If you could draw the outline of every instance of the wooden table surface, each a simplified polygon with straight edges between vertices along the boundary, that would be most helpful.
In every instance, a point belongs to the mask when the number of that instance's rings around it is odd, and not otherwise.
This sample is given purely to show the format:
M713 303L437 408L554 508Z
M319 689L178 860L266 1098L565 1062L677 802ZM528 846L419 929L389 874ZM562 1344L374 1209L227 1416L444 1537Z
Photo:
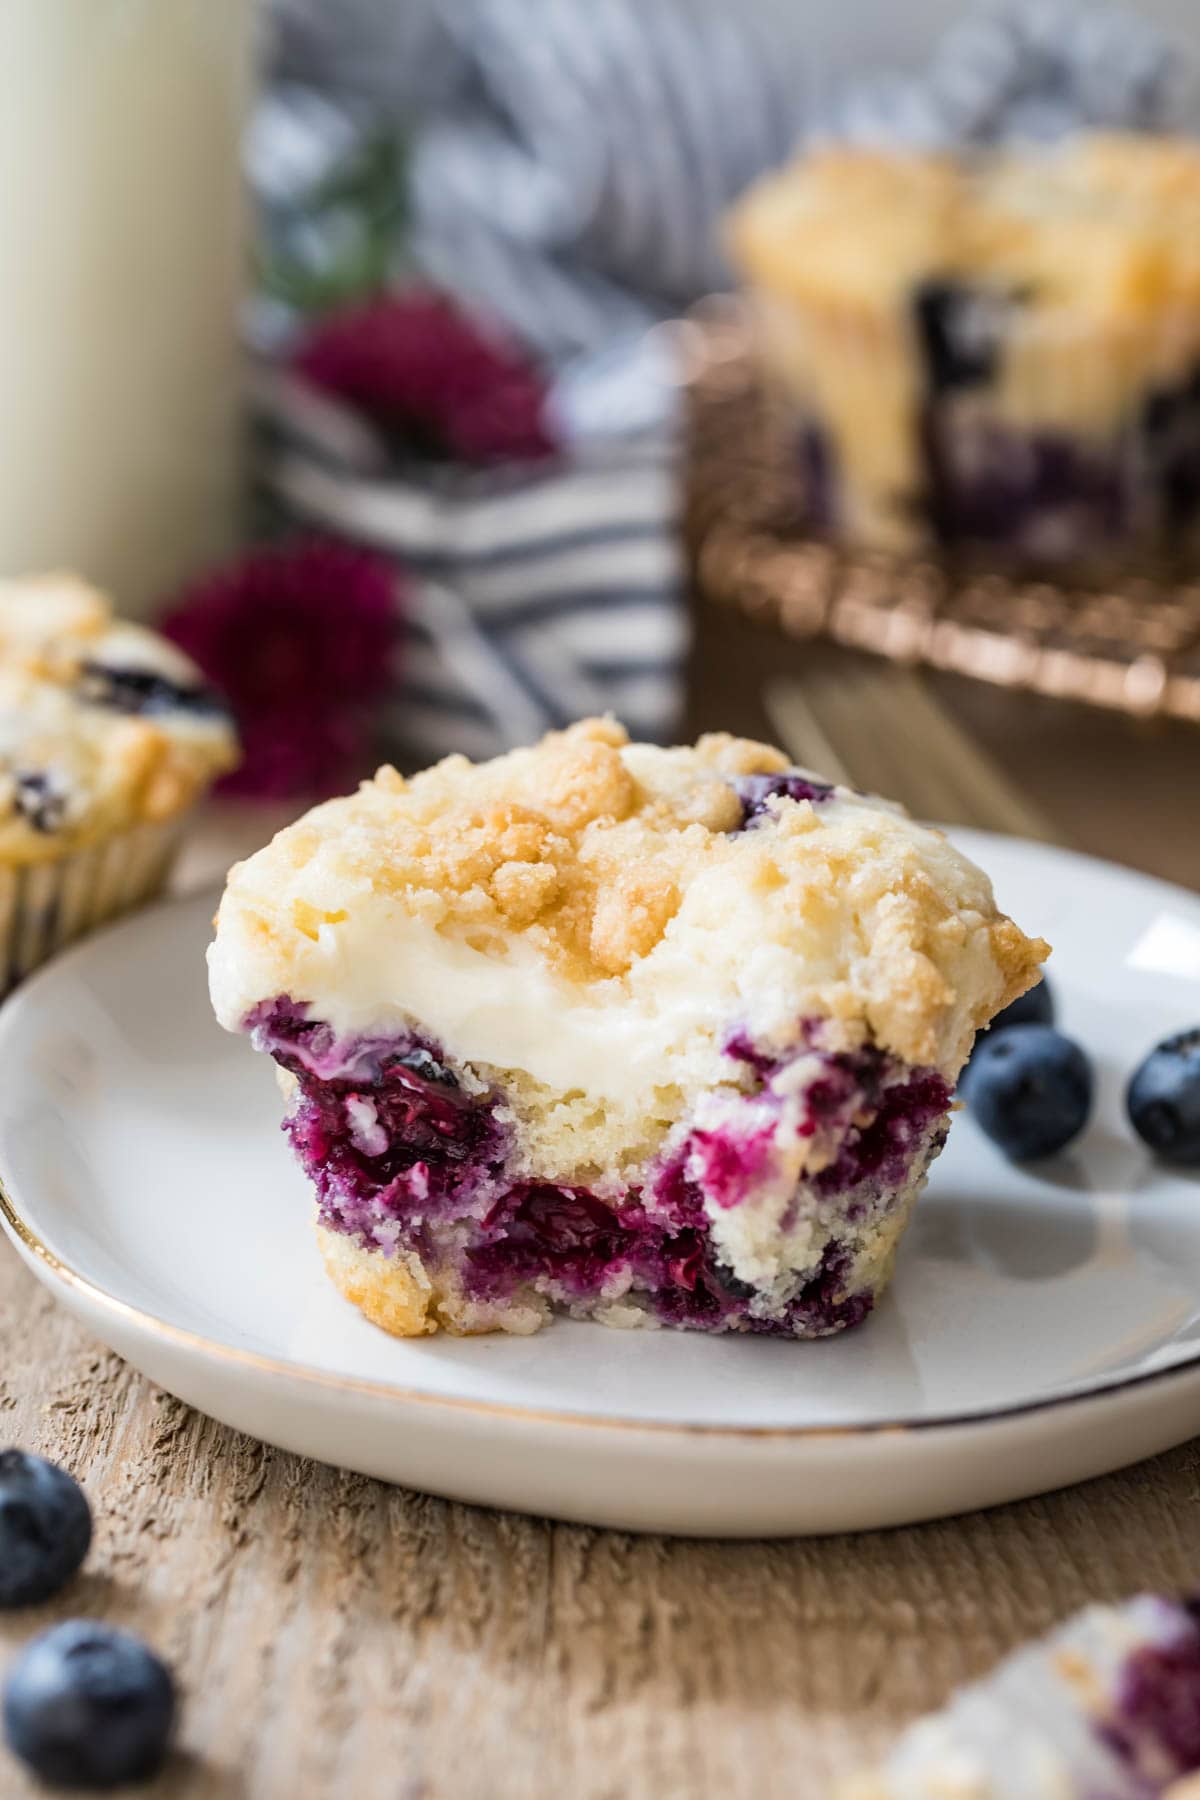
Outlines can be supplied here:
M827 1800L832 1779L883 1746L899 1723L940 1701L952 1686L1088 1600L1195 1583L1200 1573L1200 1443L1067 1492L963 1519L860 1537L758 1544L701 1543L624 1535L493 1513L392 1489L266 1448L188 1410L88 1340L0 1242L0 1438L61 1460L85 1482L97 1512L97 1539L85 1573L54 1607L0 1616L0 1666L36 1628L59 1616L90 1613L144 1632L176 1666L185 1693L181 1747L149 1800L662 1800L667 1797ZM1146 731L950 681L935 684L946 706L977 733L1076 845L1200 886L1200 734ZM693 680L693 723L764 731L758 689L783 664L819 670L835 654L782 645L721 617L706 619ZM212 824L190 867L242 848L256 821ZM0 1759L0 1800L38 1792Z

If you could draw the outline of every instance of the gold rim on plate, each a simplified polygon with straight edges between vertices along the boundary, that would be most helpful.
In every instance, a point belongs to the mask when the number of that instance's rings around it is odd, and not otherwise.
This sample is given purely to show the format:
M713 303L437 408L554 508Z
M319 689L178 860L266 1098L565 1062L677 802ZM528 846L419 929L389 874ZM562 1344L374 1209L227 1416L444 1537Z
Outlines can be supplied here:
M360 1377L335 1375L308 1365L238 1349L165 1320L108 1292L60 1258L19 1214L5 1183L0 1177L0 1220L14 1240L55 1280L140 1330L205 1357L307 1385L406 1405L419 1404L520 1422L692 1437L790 1441L823 1438L874 1437L980 1426L1089 1401L1101 1401L1151 1383L1160 1384L1196 1371L1200 1350L1168 1369L1148 1371L1076 1393L1051 1396L980 1411L919 1420L887 1420L855 1425L772 1426L691 1424L625 1417L607 1417L436 1394Z

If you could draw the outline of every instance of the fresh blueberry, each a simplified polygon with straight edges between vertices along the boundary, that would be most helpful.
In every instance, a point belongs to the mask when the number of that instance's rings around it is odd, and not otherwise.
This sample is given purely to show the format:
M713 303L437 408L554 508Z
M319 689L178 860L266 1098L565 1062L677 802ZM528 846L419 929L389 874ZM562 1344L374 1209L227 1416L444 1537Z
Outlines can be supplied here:
M1054 997L1048 980L1044 975L1039 982L1001 1011L992 1021L989 1029L993 1033L1021 1024L1054 1025L1056 1012Z
M977 1034L968 1067L972 1066L980 1048L991 1036L1017 1025L1031 1023L1052 1025L1055 1020L1056 1009L1052 991L1047 977L1043 976L1037 984L995 1016L988 1027Z
M68 1788L102 1790L149 1778L160 1768L167 1750L176 1711L176 1694L172 1675L160 1659L136 1637L106 1625L86 1620L72 1620L49 1629L31 1642L12 1666L3 1695L3 1730L8 1745L41 1780Z
M990 380L997 367L1008 302L1003 295L991 293L951 280L932 280L922 283L912 295L917 337L923 352L929 386L936 393L984 384Z
M91 1542L92 1522L88 1501L78 1483L65 1471L39 1457L10 1448L0 1452L0 1607L13 1607L39 1603L56 1593L74 1575L84 1560Z
M961 1087L967 1106L984 1132L1013 1160L1026 1161L1055 1154L1075 1138L1087 1122L1093 1101L1093 1078L1089 1061L1080 1046L1047 1024L1029 1023L1012 1026L978 1044Z
M1132 1076L1126 1095L1127 1113L1136 1132L1164 1160L1187 1166L1200 1166L1200 1026L1165 1039L1150 1052Z

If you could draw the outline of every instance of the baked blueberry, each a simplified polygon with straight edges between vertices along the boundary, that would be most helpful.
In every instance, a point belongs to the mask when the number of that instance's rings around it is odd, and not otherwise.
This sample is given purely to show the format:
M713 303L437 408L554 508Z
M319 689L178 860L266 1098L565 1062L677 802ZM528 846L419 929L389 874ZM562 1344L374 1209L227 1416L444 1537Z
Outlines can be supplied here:
M80 696L90 703L135 716L154 716L171 712L192 713L222 717L227 710L214 691L201 685L184 686L151 669L111 666L89 661L81 669Z
M978 1044L960 1088L969 1109L983 1131L1011 1158L1022 1162L1052 1155L1070 1143L1085 1126L1093 1103L1093 1074L1087 1057L1079 1045L1045 1023L1016 1024Z
M83 1491L70 1474L45 1459L14 1449L0 1451L0 1608L35 1604L52 1596L75 1574L87 1554L92 1534L91 1511Z
M54 1627L32 1640L12 1667L3 1695L3 1729L8 1745L42 1781L73 1789L105 1790L152 1777L164 1760L175 1718L176 1696L174 1681L165 1664L134 1635L88 1620L72 1620Z
M49 835L59 830L66 816L67 794L52 774L45 770L19 770L14 777L14 804L17 812L40 834Z
M1169 1037L1154 1048L1136 1070L1128 1086L1126 1102L1131 1123L1140 1137L1163 1159L1187 1166L1200 1166L1200 1026Z
M776 798L786 798L797 802L808 801L817 804L830 799L834 793L833 785L797 771L776 773L740 775L732 783L742 804L743 814L741 830L753 824L769 812L769 800Z

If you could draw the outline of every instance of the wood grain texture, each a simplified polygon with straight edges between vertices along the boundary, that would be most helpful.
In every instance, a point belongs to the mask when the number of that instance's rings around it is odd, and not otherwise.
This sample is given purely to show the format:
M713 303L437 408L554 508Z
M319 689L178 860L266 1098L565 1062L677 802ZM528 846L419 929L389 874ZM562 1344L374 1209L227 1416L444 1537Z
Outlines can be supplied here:
M496 1514L415 1495L268 1449L194 1413L97 1348L32 1280L6 1243L0 1246L0 1436L60 1460L83 1480L97 1508L97 1539L85 1573L54 1607L0 1616L0 1662L53 1617L91 1613L144 1632L176 1666L186 1692L181 1752L147 1794L150 1800L654 1800L667 1796L827 1800L832 1779L884 1744L895 1726L1087 1600L1188 1584L1200 1568L1200 1446L1067 1492L965 1519L865 1536L763 1544L664 1541ZM40 1792L0 1761L0 1793L8 1800Z
M97 1539L85 1573L54 1607L0 1616L0 1665L53 1617L91 1613L144 1632L176 1666L185 1694L181 1749L146 1800L731 1800L828 1800L832 1779L880 1751L897 1726L1088 1600L1193 1584L1200 1573L1200 1444L1058 1495L955 1521L867 1536L765 1544L664 1541L484 1512L401 1491L270 1450L189 1411L87 1340L0 1240L0 1440L38 1450L70 1467L86 1484L97 1511ZM1091 747L1080 777L1043 762L1055 726L1035 701L1003 729L991 694L987 734L994 754L1048 770L1042 801L1077 794L1070 836L1119 857L1200 880L1195 841L1153 830L1159 795L1136 797L1137 766L1122 789L1123 756ZM720 644L701 669L697 723L764 731L748 682L756 654ZM214 815L188 862L195 881L264 834L261 820ZM0 1753L0 1800L31 1800L36 1791ZM1149 744L1140 775L1163 754L1183 771L1182 742L1169 734ZM1113 777L1105 794L1095 792L1098 766ZM1130 746L1131 727L1105 721ZM763 665L780 672L775 645Z

